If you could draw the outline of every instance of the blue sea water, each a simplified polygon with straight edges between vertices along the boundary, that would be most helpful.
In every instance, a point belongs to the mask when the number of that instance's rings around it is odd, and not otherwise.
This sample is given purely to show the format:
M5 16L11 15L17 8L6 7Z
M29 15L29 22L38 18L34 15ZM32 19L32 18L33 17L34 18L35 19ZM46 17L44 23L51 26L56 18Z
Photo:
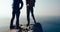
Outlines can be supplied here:
M42 26L43 32L60 32L60 16L44 16L40 17L41 16L37 17L36 16L36 21L40 23ZM9 30L9 26L5 26L7 27L2 27L0 28L0 32L7 32Z

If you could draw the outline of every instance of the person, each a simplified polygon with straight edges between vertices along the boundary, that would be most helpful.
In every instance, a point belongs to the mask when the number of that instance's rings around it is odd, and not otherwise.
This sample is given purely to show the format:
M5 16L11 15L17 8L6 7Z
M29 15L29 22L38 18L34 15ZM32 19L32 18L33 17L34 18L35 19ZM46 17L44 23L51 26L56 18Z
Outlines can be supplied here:
M13 24L15 16L16 16L16 26L18 30L19 26L19 22L20 10L22 9L23 5L23 1L21 0L13 0L13 8L12 6L13 10L12 13L12 17L10 25L10 29L13 29ZM21 6L18 5L22 4L21 5Z
M31 25L30 24L30 13L31 11L31 15L34 21L35 24L36 22L35 18L34 15L33 11L34 13L33 8L35 6L35 2L37 1L33 0L26 0L26 4L27 12L27 19L28 23L27 26Z

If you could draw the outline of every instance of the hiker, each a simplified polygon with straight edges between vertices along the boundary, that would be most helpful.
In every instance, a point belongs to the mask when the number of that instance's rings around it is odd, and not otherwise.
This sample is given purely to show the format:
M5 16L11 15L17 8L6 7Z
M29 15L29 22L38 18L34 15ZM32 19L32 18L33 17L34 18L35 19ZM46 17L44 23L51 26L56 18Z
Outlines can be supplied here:
M19 22L20 10L22 9L23 5L23 1L21 0L13 0L13 5L12 9L13 9L12 13L12 17L10 25L10 29L13 29L13 24L15 16L16 16L16 26L18 30L19 26ZM21 6L18 5L21 4Z
M27 19L28 23L27 26L31 25L30 24L30 13L31 11L31 15L34 21L35 24L36 22L35 18L34 15L33 11L34 13L33 8L35 6L35 2L37 1L33 0L26 0L26 4L27 12Z

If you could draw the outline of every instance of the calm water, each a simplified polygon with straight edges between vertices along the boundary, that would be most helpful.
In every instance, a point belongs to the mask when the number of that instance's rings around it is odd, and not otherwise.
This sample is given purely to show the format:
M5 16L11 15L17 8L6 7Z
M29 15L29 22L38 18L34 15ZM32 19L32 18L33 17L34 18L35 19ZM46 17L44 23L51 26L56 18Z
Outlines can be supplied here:
M36 21L41 23L43 31L46 32L60 32L60 16L49 16L45 17L36 17ZM0 32L7 32L8 29L9 31L9 27L7 26L5 27L0 27ZM27 19L24 20L25 22L26 20ZM24 19L20 19L22 20ZM30 20L32 21L34 20ZM31 23L32 23L33 22L31 22Z

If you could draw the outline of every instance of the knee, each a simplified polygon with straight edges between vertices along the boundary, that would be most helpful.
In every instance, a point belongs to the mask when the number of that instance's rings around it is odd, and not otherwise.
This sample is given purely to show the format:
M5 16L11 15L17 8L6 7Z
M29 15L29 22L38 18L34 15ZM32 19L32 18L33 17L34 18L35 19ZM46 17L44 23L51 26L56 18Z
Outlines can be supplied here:
M26 16L29 17L29 15Z
M18 20L19 20L19 18L15 18Z
M15 17L12 17L13 20Z
M27 16L27 20L28 19L31 17Z
M34 14L31 14L31 16L34 16Z

